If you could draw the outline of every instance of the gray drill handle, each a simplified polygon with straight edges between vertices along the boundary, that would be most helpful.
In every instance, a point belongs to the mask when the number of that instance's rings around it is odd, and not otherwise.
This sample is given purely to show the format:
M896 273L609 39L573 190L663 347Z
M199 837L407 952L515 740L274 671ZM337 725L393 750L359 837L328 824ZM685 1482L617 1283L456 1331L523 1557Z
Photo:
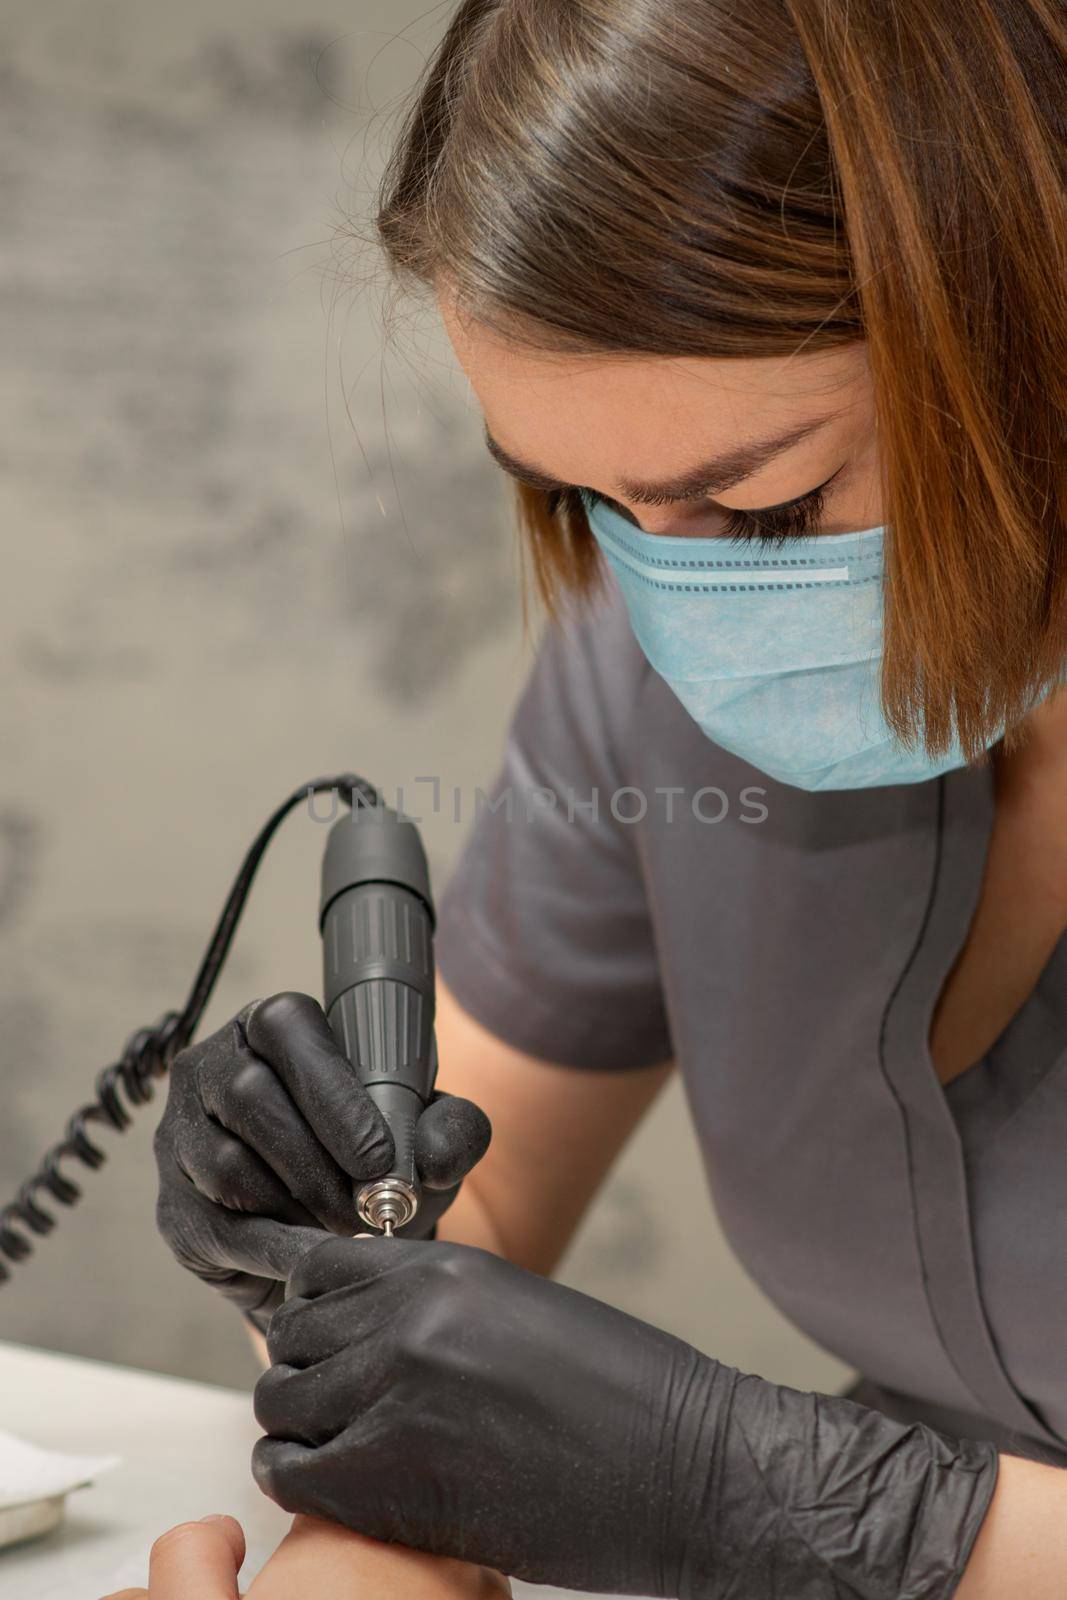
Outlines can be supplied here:
M437 1066L433 1027L435 1003L433 951L433 912L426 858L416 826L385 807L357 807L332 826L324 860L320 922L324 957L324 1007L334 1035L392 1131L397 1156L389 1176L360 1186L356 1199L363 1222L389 1233L411 1220L419 1206L420 1186L414 1159L414 1128L432 1093Z

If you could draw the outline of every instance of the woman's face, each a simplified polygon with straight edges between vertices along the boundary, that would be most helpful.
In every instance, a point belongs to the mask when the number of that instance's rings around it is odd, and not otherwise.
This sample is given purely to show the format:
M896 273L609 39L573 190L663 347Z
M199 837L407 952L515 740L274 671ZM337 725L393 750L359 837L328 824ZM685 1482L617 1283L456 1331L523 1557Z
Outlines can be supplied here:
M780 507L824 486L821 515L810 531L831 534L867 529L882 522L872 389L864 344L858 343L827 352L758 359L581 355L532 352L513 345L460 313L445 295L440 306L450 341L483 410L491 454L516 478L540 488L582 487L610 499L646 531L675 536L728 534L731 513Z

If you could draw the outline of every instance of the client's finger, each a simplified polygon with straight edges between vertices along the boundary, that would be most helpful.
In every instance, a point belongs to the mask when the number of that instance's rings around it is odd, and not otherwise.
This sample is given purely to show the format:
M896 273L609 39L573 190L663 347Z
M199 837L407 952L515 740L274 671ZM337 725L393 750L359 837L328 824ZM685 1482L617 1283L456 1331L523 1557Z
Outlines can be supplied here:
M238 1573L245 1556L245 1539L239 1524L232 1517L214 1517L200 1522L181 1524L156 1540L150 1558L148 1600L239 1600Z

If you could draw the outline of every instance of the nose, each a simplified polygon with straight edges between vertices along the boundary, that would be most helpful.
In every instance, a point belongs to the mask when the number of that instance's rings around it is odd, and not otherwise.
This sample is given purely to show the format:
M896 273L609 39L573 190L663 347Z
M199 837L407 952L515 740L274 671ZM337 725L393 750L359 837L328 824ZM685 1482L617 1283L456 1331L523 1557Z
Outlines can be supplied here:
M656 534L671 531L678 523L678 508L673 506L633 506L616 499L612 503L625 518L643 531Z
M677 506L644 506L628 511L636 525L644 531L654 534L661 534L679 531L679 511Z
M702 504L669 503L661 506L630 503L608 496L608 503L637 528L647 533L678 537L699 535L711 536L719 531L708 508Z

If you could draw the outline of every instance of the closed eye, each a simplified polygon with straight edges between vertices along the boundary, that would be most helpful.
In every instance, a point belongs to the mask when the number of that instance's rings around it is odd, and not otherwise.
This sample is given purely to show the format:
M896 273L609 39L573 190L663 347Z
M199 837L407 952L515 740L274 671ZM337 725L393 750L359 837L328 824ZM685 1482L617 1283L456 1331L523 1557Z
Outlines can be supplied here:
M762 540L779 546L789 539L811 537L819 532L829 488L844 469L842 465L825 481L803 495L770 507L742 510L726 507L706 498L707 508L721 511L728 520L718 537L742 541ZM610 501L627 519L634 520L631 513L614 501ZM664 497L653 503L664 505L677 503Z
M780 545L788 540L812 537L820 531L829 485L833 482L833 478L795 500L760 510L731 512L723 536L739 540L761 540Z

